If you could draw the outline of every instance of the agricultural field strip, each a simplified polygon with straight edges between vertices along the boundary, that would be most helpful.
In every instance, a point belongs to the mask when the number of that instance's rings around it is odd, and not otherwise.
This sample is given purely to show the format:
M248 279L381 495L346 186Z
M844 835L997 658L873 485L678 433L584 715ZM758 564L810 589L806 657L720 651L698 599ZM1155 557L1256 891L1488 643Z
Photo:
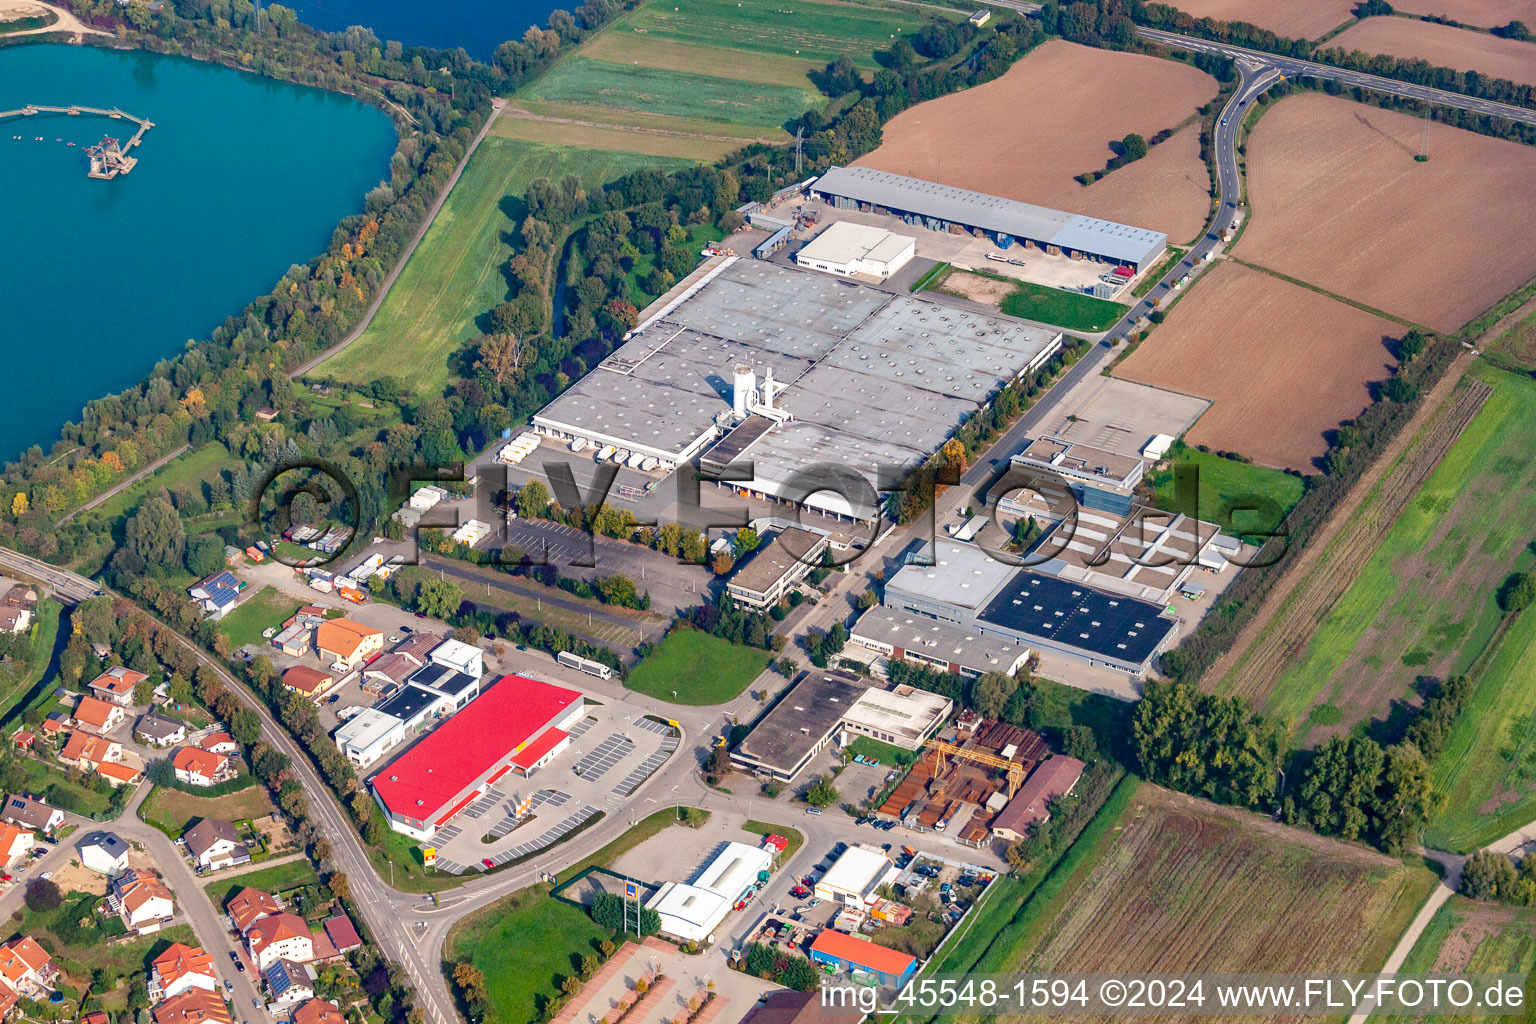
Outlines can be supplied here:
M1234 667L1219 660L1209 676L1221 692L1245 696L1257 702L1266 698L1287 664L1293 660L1364 567L1388 530L1490 395L1492 388L1480 381L1472 381L1457 390L1449 403L1439 405L1421 429L1414 431L1400 459L1384 457L1377 461L1382 470L1396 463L1396 470L1377 483L1375 492L1349 515L1346 524L1337 512L1330 520L1333 535L1314 537L1312 548L1322 563L1310 572L1304 563L1291 567L1287 574L1292 586L1275 590L1265 605L1275 609L1268 622L1263 608L1233 648L1242 654ZM1243 643L1250 630L1263 630L1250 644Z

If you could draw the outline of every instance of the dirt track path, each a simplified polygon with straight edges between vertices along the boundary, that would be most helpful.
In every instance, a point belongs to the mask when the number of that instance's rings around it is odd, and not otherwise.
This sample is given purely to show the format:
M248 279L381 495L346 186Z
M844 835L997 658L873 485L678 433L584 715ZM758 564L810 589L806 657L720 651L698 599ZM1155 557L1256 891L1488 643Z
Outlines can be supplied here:
M512 105L503 108L502 117L594 128L612 131L630 132L688 139L739 143L744 146L755 142L772 145L780 143L783 139L751 138L682 131L637 125L626 125L534 113L524 108Z
M1399 515L1492 391L1479 381L1460 389L1456 388L1474 358L1462 352L1427 397L1418 412L1359 481L1283 577L1229 651L1203 677L1206 687L1245 697L1261 707L1285 668L1305 647L1309 639L1359 573ZM1382 491L1374 505L1362 511L1363 502L1381 483ZM1403 467L1382 484L1383 476L1406 454Z

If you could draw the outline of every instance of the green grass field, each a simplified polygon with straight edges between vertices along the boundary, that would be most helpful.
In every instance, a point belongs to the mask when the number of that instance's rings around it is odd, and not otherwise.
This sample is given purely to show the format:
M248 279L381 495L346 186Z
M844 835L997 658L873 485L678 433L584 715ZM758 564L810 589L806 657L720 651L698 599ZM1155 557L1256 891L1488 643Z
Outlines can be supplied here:
M218 797L202 797L174 789L157 787L139 808L140 819L175 837L180 835L194 820L209 817L233 821L264 816L274 810L263 786L253 785L239 791Z
M549 886L540 884L518 892L479 911L455 924L446 944L446 957L453 962L469 961L485 974L489 1008L484 1018L485 1024L531 1024L548 1019L547 1002L559 993L562 979L576 975L582 956L600 955L599 942L615 937L607 929L599 927L581 908L548 896Z
M1450 898L1435 914L1399 969L1403 974L1514 973L1529 976L1536 967L1536 909L1475 902L1458 895ZM1427 1015L1409 1017L1376 1015L1390 1024L1453 1022L1461 1024L1520 1020L1521 1016ZM1528 1007L1531 993L1528 981L1526 1001Z
M560 62L524 92L530 99L557 102L582 102L672 116L706 119L776 129L822 100L812 89L702 75L632 64L618 64L575 55Z
M234 459L223 444L214 441L172 460L148 477L108 499L82 516L103 521L112 521L135 509L146 496L162 488L169 489L183 484L196 485L216 478L221 471L233 465Z
M669 3L644 5L609 31L638 31L655 38L707 47L737 48L751 54L758 53L801 58L817 67L844 55L866 70L876 70L873 51L890 45L896 35L917 29L925 19L914 9L866 0L811 0L787 6L777 0L741 0L737 3L722 3L711 0L673 0ZM964 18L963 12L932 11L933 16Z
M570 172L578 175L586 186L596 186L644 167L679 168L691 164L688 160L558 146L487 135L366 331L357 341L315 368L314 375L365 384L384 374L396 377L420 394L437 394L447 385L449 356L481 333L475 319L510 297L504 266L514 251L509 242L523 216L520 198L531 182L541 177L557 180Z
M675 630L664 639L653 652L639 663L625 682L627 688L662 700L685 705L710 705L723 703L739 695L766 667L773 655L761 649L733 645L727 641L683 626Z
M302 886L319 884L319 877L313 865L302 857L284 863L220 879L204 886L204 891L216 907L222 909L230 898L241 889L248 887L271 893L279 893Z
M1220 526L1230 532L1273 530L1301 497L1305 487L1301 479L1270 468L1223 458L1185 446L1181 441L1169 454L1170 469L1148 474L1148 482L1156 489L1156 503L1159 508L1182 513ZM1175 493L1175 468L1192 465L1198 472L1198 493L1194 507ZM1278 512L1272 517L1246 511L1238 513L1234 525L1232 509L1250 498L1267 499L1275 504Z
M1405 697L1419 674L1443 676L1465 672L1490 641L1501 617L1493 594L1506 573L1533 558L1523 547L1531 540L1531 511L1536 508L1536 384L1487 367L1475 372L1496 385L1493 394L1404 511L1354 583L1317 630L1304 655L1278 679L1266 706L1269 713L1300 724L1301 739L1310 729L1302 720L1319 698L1340 709L1346 726L1371 715L1386 715L1390 700ZM1474 776L1483 776L1488 765L1469 766ZM1481 757L1497 756L1494 748L1483 746Z
M30 652L26 663L8 663L3 678L4 689L0 694L0 722L8 719L42 678L51 661L53 649L57 640L62 606L52 598L45 598L39 604L29 631Z
M248 644L260 645L265 641L261 634L266 628L279 626L301 607L301 602L278 591L269 586L264 586L259 592L244 599L218 623L218 630L228 636L233 650Z
M878 760L886 767L908 766L915 762L917 755L915 751L908 750L867 736L859 735L846 747L850 754Z
M1004 314L1054 325L1067 329L1092 333L1108 330L1124 315L1128 307L1119 303L1061 289L1018 281L1013 292L1003 298L1000 307Z

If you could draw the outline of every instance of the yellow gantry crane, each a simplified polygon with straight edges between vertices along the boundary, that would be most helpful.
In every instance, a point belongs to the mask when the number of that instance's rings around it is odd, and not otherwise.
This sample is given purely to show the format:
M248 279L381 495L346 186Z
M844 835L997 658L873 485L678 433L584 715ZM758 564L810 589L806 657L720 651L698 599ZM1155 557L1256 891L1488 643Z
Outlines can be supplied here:
M1008 797L1011 801L1024 780L1026 773L1025 765L992 754L963 748L947 741L932 739L925 741L924 746L937 752L939 756L937 766L940 772L944 770L946 756L952 756L1000 770L1006 771L1008 779Z

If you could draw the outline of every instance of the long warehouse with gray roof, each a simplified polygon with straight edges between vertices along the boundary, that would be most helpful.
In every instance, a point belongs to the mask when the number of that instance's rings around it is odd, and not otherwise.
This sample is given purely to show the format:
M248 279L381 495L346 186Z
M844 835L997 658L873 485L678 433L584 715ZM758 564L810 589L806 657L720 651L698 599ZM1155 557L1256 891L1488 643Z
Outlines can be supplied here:
M1007 317L964 309L935 298L905 295L774 263L727 258L701 271L687 287L645 319L619 348L532 418L536 431L651 457L669 469L699 457L707 473L728 464L754 469L750 477L731 486L864 522L878 518L881 471L914 466L940 447L958 425L985 405L1002 385L1042 365L1061 348L1062 334ZM862 493L842 494L806 483L801 475L817 465L849 470L866 483Z
M1163 233L1053 209L865 167L832 167L809 187L810 194L837 207L890 213L911 224L939 231L961 228L986 233L1003 250L1015 243L1031 243L1040 248L1141 269L1151 265L1167 250L1167 236Z

